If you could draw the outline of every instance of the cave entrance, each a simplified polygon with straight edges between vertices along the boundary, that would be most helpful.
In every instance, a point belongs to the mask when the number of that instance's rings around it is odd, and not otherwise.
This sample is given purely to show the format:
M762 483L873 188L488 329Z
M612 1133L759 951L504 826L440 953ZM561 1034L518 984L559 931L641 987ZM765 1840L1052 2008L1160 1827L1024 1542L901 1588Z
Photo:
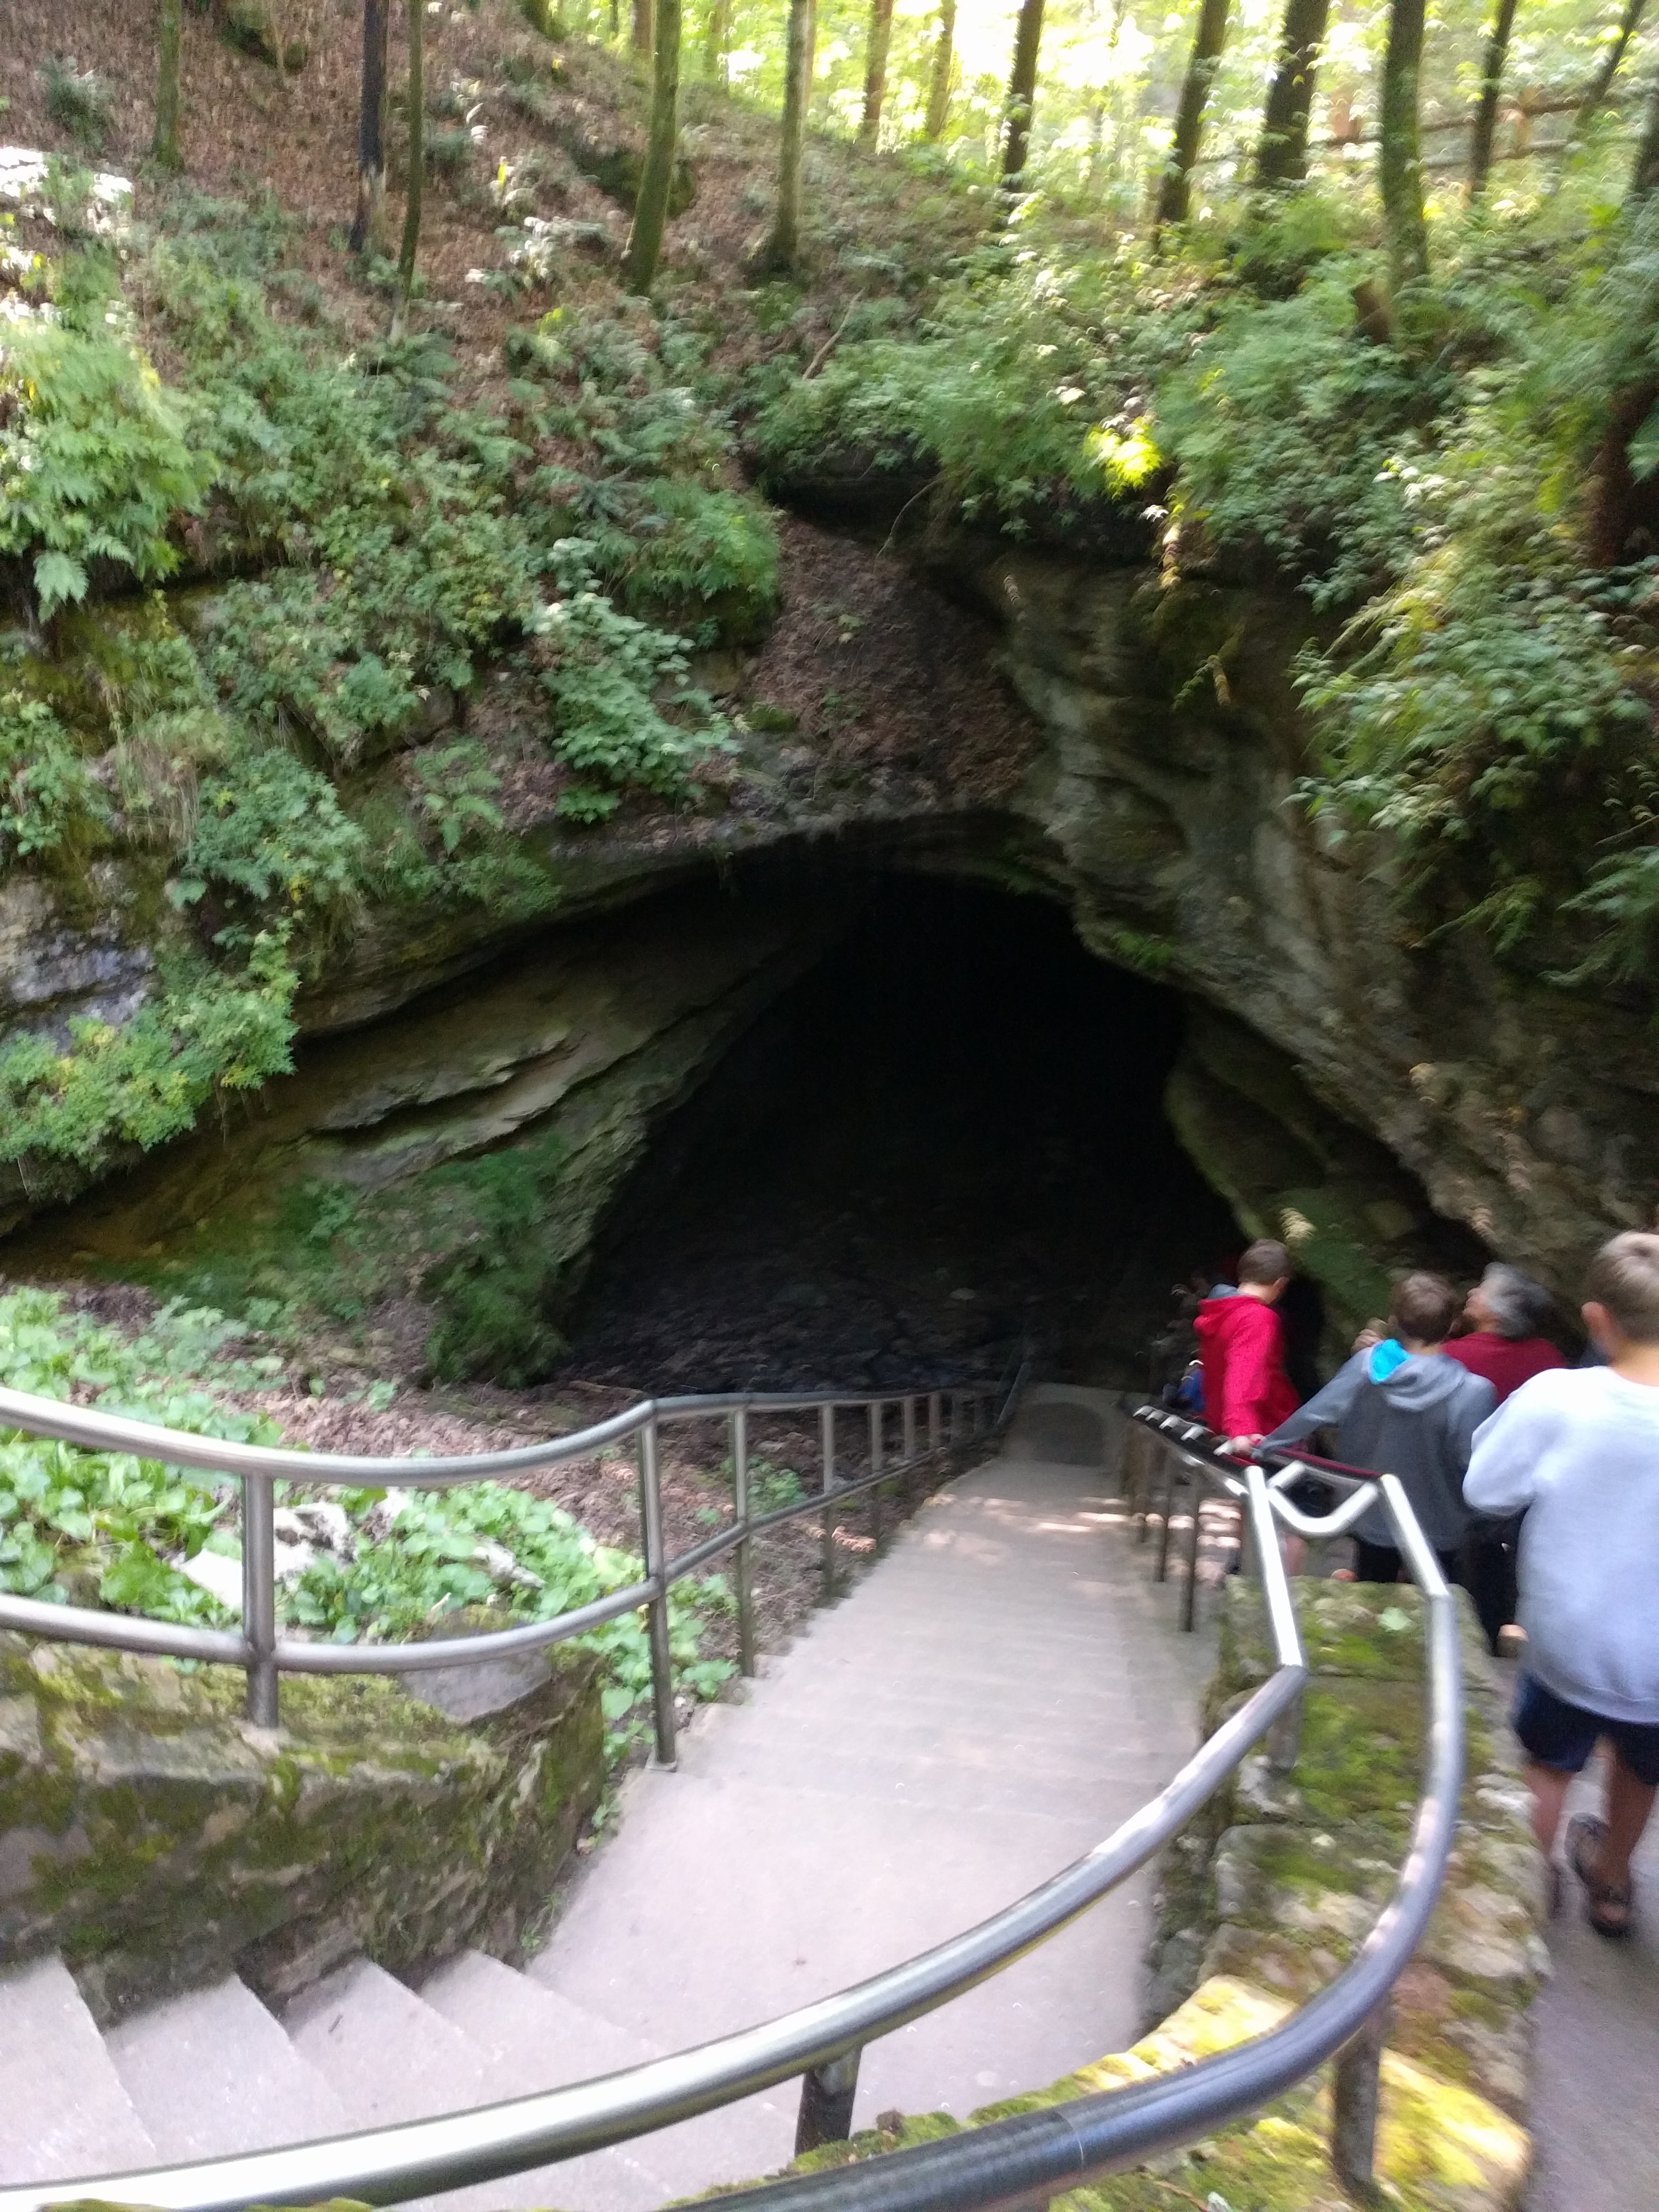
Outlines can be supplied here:
M572 1349L566 1372L662 1391L898 1384L921 1376L963 1379L1000 1364L1011 1341L1030 1335L1050 1376L1144 1382L1149 1340L1170 1318L1171 1285L1194 1267L1224 1262L1243 1243L1232 1215L1182 1151L1164 1111L1163 1088L1182 1041L1185 1009L1177 992L1098 962L1080 945L1063 910L1042 901L919 876L884 875L855 884L856 919L828 952L755 1024L660 1133L610 1213L580 1301L565 1322Z

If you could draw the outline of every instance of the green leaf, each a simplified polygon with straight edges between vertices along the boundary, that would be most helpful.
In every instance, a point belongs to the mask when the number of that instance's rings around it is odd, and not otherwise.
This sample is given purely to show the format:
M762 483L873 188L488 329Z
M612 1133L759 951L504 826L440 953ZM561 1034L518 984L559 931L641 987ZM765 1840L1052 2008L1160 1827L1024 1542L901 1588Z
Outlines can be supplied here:
M61 605L84 599L88 588L88 577L80 561L62 551L46 551L37 556L33 565L34 582L40 603L41 619L49 619Z

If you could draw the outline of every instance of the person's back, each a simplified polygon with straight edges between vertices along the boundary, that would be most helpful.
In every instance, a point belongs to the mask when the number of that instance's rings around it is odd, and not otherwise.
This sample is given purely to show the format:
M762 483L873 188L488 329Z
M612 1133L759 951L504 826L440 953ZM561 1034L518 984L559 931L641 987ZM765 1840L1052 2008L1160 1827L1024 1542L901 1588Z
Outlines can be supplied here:
M1465 1487L1469 1504L1486 1513L1527 1512L1519 1545L1520 1612L1528 1640L1511 1720L1528 1757L1535 1836L1547 1856L1552 1854L1570 1785L1604 1740L1611 1746L1604 1817L1580 1814L1568 1824L1567 1858L1584 1887L1587 1917L1602 1936L1624 1936L1632 1923L1632 1857L1659 1790L1659 1235L1628 1231L1605 1244L1589 1267L1583 1318L1607 1365L1542 1374L1522 1385L1478 1433Z
M1458 1308L1458 1297L1441 1278L1419 1273L1396 1285L1389 1314L1396 1335L1354 1354L1334 1378L1266 1439L1270 1445L1289 1445L1328 1425L1338 1431L1337 1456L1349 1465L1399 1477L1430 1545L1452 1574L1471 1513L1463 1498L1463 1480L1475 1431L1494 1408L1492 1386L1440 1354L1438 1346ZM1401 1562L1392 1523L1380 1501L1370 1507L1357 1526L1357 1571L1362 1580L1393 1580Z
M1626 1378L1605 1366L1547 1372L1525 1383L1480 1431L1465 1486L1469 1504L1494 1513L1526 1504L1519 1560L1520 1620L1527 1633L1526 1670L1566 1702L1616 1719L1659 1720L1659 1389Z
M1298 1399L1285 1372L1283 1328L1274 1306L1291 1273L1286 1248L1273 1240L1259 1240L1240 1258L1237 1289L1212 1294L1200 1305L1194 1326L1200 1346L1206 1421L1227 1438L1259 1437L1290 1413Z

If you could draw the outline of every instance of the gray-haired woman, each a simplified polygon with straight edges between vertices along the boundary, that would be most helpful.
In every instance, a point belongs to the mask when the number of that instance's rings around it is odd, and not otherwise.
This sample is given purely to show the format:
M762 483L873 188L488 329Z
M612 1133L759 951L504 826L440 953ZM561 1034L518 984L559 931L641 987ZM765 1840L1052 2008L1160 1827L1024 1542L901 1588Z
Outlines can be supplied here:
M1552 1315L1553 1301L1546 1288L1510 1264L1494 1261L1468 1295L1463 1312L1470 1333L1446 1341L1443 1353L1492 1384L1499 1405L1533 1376L1566 1364L1558 1346L1538 1332ZM1484 1518L1474 1525L1465 1542L1462 1564L1463 1581L1476 1607L1491 1649L1498 1650L1500 1632L1514 1621L1517 1601L1516 1565L1519 1517L1507 1520Z

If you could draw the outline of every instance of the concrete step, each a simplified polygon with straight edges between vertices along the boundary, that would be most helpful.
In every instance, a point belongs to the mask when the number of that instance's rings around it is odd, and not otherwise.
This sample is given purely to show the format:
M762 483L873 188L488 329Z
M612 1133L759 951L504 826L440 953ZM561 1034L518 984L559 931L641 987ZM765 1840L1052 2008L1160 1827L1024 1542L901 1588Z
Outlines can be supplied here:
M361 1960L346 1966L292 2001L282 2018L295 2051L323 2077L344 2109L353 2130L392 2124L475 2106L514 2092L497 2087L498 2072L485 2051L422 1999L378 1966Z
M748 2179L782 2165L791 2154L797 2091L791 2084L630 2142L430 2201L443 2212L517 2212L515 2209L576 2204L585 2212L646 2212L719 2183ZM653 2055L653 2045L557 1990L478 1954L466 1954L442 1968L422 1986L422 1996L490 2054L501 2095L518 2095L618 2070Z
M639 2038L485 1954L468 1951L441 1968L422 1985L421 1997L486 2054L491 2069L491 2098L519 2096L622 2069L656 2054ZM670 2180L654 2168L649 2144L626 2144L429 2200L444 2212L514 2212L514 2208L576 2204L585 2212L647 2212L675 2194Z
M0 2184L91 2176L156 2163L156 2151L112 2063L94 2021L63 1961L51 1955L0 1975Z
M491 2064L491 2097L518 2095L584 2080L629 2067L657 2054L653 2045L545 1985L480 1953L470 1951L445 1964L421 1986L420 1997L485 2053Z
M316 2068L306 2061L269 2011L238 1978L233 1978L149 2009L111 2030L105 2041L117 2073L162 2160L176 2160L234 2154L343 2132L350 2125L344 2106Z

